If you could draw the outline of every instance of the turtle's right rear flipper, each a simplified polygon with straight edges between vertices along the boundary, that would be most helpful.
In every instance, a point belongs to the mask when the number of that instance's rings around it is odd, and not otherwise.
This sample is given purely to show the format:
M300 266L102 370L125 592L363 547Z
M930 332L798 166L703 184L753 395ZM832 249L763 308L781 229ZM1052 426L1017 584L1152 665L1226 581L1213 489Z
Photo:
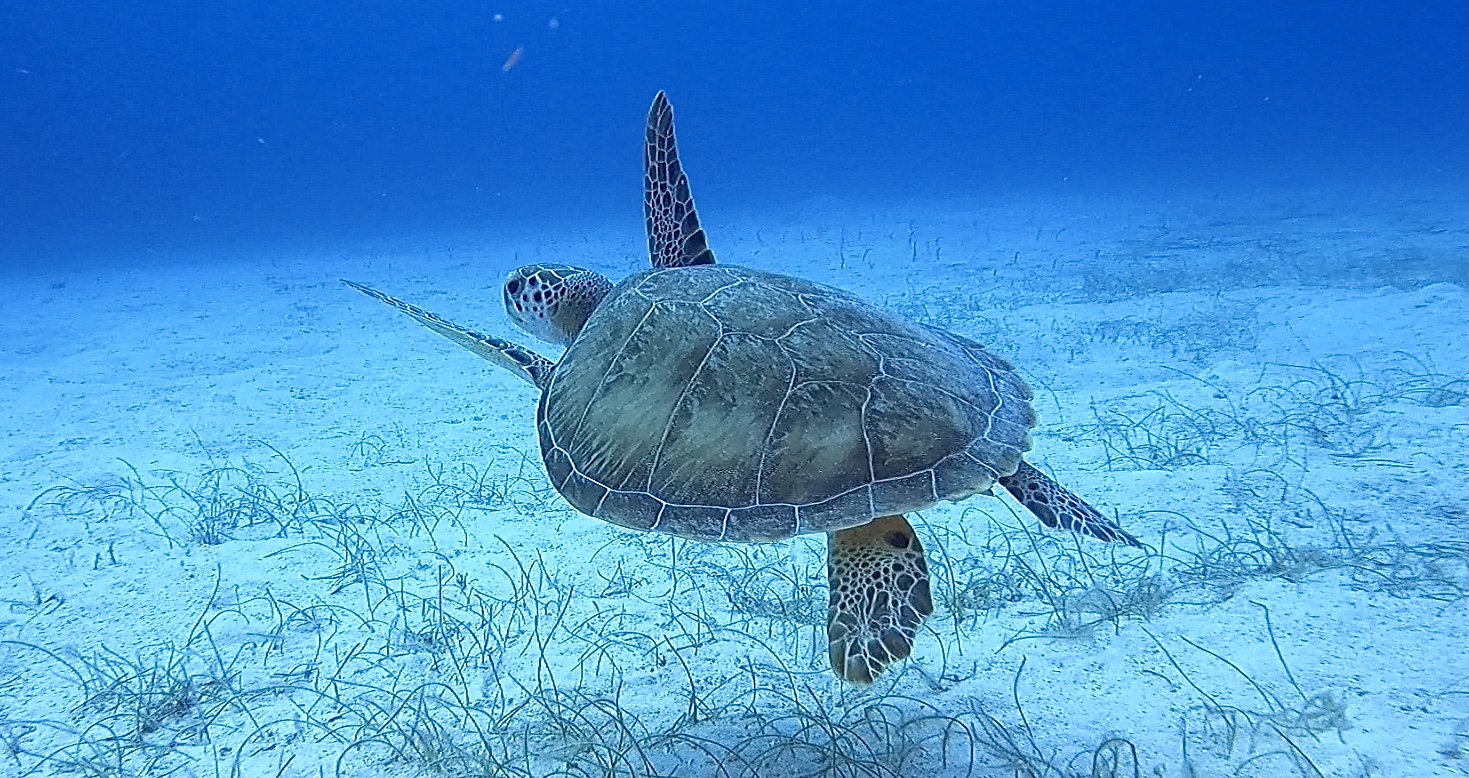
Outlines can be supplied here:
M860 686L872 683L888 665L910 656L920 623L933 612L929 575L922 545L903 515L883 517L864 525L828 534L829 609L827 629L830 663L836 675Z
M1039 470L1023 461L1014 475L1000 478L999 483L1048 527L1062 528L1081 533L1109 542L1121 542L1141 549L1142 544L1113 521Z

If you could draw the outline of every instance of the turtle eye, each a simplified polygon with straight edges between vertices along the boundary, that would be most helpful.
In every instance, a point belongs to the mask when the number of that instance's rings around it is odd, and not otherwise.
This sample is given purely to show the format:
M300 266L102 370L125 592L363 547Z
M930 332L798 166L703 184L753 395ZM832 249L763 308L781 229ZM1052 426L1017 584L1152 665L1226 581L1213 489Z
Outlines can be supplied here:
M507 283L506 288L507 292L512 295L518 293L521 283L519 279L512 279Z

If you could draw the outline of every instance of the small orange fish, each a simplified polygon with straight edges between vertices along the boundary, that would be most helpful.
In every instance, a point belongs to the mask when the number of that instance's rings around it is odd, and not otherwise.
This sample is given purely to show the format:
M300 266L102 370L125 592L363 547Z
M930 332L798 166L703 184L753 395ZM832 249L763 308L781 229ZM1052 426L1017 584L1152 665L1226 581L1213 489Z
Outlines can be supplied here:
M509 72L520 60L524 51L523 47L517 47L509 56L501 67L502 72Z

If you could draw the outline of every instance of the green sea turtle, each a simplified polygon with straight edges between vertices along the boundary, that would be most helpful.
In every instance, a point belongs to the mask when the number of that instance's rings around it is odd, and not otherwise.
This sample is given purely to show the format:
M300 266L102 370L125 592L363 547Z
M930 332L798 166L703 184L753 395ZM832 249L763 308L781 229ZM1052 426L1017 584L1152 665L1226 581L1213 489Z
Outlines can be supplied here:
M660 91L649 112L645 145L645 214L652 267L615 284L593 271L561 265L524 266L510 274L502 290L507 313L517 325L543 340L567 346L555 363L519 345L470 330L360 284L347 283L529 381L541 391L536 417L540 448L551 483L572 506L588 515L629 528L706 541L759 542L818 532L828 534L829 656L834 672L850 682L869 683L891 663L909 655L921 620L933 611L923 546L903 514L990 490L996 481L1046 524L1138 546L1119 526L1023 460L1036 419L1027 385L1007 362L965 337L904 319L841 290L780 274L714 263L676 149L671 106Z

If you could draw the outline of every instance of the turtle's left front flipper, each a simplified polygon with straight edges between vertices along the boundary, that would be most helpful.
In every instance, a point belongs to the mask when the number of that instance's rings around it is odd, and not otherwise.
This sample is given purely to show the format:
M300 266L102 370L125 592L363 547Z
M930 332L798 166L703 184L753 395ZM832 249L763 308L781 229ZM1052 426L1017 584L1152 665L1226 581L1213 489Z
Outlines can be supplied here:
M554 363L518 344L474 331L446 320L430 312L359 283L343 279L344 284L396 308L430 329L468 349L481 357L509 370L518 376L544 390L549 382L554 368Z
M1134 547L1142 548L1142 544L1112 520L1036 468L1023 461L1015 475L1000 478L999 483L1048 527L1062 528L1081 533L1109 542L1121 542Z

